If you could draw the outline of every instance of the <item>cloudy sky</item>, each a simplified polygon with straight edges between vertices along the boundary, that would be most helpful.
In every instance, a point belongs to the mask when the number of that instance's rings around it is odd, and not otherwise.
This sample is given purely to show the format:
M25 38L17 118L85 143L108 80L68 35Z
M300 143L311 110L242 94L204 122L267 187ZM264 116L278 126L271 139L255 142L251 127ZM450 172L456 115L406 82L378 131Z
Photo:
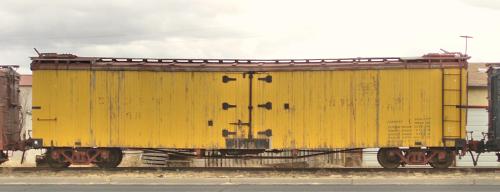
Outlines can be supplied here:
M20 72L29 73L29 56L35 56L34 47L43 52L71 53L84 56L187 58L326 58L349 57L390 56L416 56L431 52L438 52L441 48L450 51L464 51L465 44L459 35L470 35L475 37L469 42L469 54L474 62L500 62L500 1L494 0L345 0L305 0L301 1L283 0L157 0L114 0L78 1L0 0L0 64L17 64L22 66Z

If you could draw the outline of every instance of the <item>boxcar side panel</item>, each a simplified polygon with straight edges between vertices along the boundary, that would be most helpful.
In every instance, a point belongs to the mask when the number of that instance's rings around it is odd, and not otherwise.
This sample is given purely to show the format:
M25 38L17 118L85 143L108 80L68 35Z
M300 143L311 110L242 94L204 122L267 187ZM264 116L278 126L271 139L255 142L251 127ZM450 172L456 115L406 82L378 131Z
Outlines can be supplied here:
M49 146L67 146L69 141L71 141L71 146L89 142L89 139L94 137L95 134L104 134L102 133L94 133L89 130L90 124L90 75L90 71L37 71L33 76L33 135L35 137L44 139L44 145Z
M465 113L455 106L466 103L466 72L458 69L377 69L371 70L305 71L292 71L256 73L253 82L253 134L257 137L267 137L256 133L268 129L272 130L271 147L280 149L301 148L317 149L330 148L443 146L443 130L447 138L465 138ZM221 130L235 131L238 137L247 137L248 129L244 126L230 125L236 122L249 122L249 77L240 72L171 72L125 71L47 70L36 70L34 74L33 92L34 96L33 105L40 108L33 110L34 137L43 138L46 146L119 147L204 148L227 148ZM256 106L267 102L273 103L271 109ZM226 109L222 109L222 102L236 106ZM257 80L272 75L272 82ZM232 80L222 82L224 76ZM461 86L461 91L455 90Z
M255 126L257 130L273 129L272 148L334 148L367 147L416 146L438 146L442 145L441 122L441 96L441 69L401 69L399 70L327 71L273 72L273 83L257 82L256 103L264 103L271 100L274 105L272 110L257 109ZM289 109L284 108L288 103Z
M441 71L438 69L403 69L399 70L385 70L380 72L380 94L379 116L380 118L379 147L414 146L441 146L441 126L442 119L441 108L441 96L442 92L441 79Z
M238 120L247 121L248 115L248 86L242 74L203 72L177 72L173 73L134 71L93 71L61 70L42 70L34 72L34 106L41 107L33 111L34 121L34 137L44 139L45 145L54 146L110 147L114 146L127 147L164 147L187 148L224 148L225 142L221 134L223 129L234 130L229 124ZM221 105L225 102L238 105L236 107L223 110ZM230 76L237 80L223 83L221 78L225 75ZM247 134L244 129L236 130L241 137Z

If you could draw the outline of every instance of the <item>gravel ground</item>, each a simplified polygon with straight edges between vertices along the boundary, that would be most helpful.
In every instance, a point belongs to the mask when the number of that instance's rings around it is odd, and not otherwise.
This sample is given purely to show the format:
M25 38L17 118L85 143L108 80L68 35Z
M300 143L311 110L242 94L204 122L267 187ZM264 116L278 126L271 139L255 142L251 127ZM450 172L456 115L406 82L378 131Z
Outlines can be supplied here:
M477 172L439 172L435 173L429 172L385 172L381 171L373 172L355 171L357 172L336 172L326 171L304 172L249 171L167 171L163 170L133 171L121 171L89 170L83 171L73 170L55 171L47 170L31 172L32 171L15 171L1 168L0 185L15 184L125 184L167 185L180 184L188 185L211 184L343 184L347 185L360 184L433 184L437 185L448 184L461 184L470 185L477 184L500 185L500 176L499 171Z

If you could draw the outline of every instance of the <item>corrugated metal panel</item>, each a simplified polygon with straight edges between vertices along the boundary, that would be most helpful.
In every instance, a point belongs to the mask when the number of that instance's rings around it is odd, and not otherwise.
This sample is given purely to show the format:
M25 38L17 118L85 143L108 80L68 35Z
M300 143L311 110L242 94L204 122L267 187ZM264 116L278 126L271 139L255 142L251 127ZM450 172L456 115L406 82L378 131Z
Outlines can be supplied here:
M254 107L254 136L261 137L257 132L272 129L271 139L271 148L338 148L406 146L442 146L443 129L446 137L465 138L465 113L454 107L442 106L465 104L466 71L457 69L383 69L379 70L312 71L269 72L256 74L253 87ZM34 137L43 138L46 145L61 146L100 146L182 148L226 148L221 132L225 129L232 131L237 127L229 124L239 120L248 121L249 90L248 77L242 73L220 72L173 72L117 71L53 70L34 70L33 106L39 106L40 110L34 110ZM274 105L270 111L256 106L270 101ZM246 137L248 129L244 127L235 130L240 137ZM273 77L272 83L256 80L268 75ZM223 101L237 106L223 111ZM223 75L237 79L227 83L222 82ZM462 73L462 83L456 74ZM285 110L285 103L290 106Z

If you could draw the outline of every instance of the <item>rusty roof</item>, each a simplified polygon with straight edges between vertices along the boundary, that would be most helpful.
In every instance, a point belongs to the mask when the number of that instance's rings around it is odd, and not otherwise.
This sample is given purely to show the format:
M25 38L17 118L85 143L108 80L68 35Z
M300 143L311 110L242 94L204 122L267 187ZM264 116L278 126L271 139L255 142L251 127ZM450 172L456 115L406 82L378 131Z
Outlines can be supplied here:
M469 63L468 68L468 86L475 87L486 87L487 85L487 73L486 73L488 68L486 63Z
M469 57L456 53L448 54L428 54L418 57L373 57L367 58L363 57L353 58L321 59L172 59L150 58L127 58L105 57L80 57L70 54L63 54L51 53L49 54L42 54L37 57L31 57L32 61L31 66L32 70L54 69L63 70L139 70L166 71L270 71L293 70L330 70L353 69L402 68L436 68L459 67L467 67L467 60Z

